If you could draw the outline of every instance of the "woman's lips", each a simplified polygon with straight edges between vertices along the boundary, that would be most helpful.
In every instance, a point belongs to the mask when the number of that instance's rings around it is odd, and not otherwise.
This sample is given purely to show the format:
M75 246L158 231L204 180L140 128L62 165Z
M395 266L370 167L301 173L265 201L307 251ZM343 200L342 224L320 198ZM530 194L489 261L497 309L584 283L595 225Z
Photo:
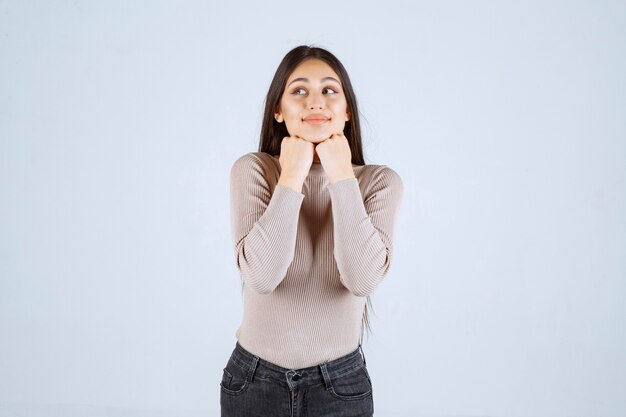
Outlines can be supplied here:
M312 124L322 124L327 122L331 119L326 118L316 117L312 117L303 119L305 123L306 122Z

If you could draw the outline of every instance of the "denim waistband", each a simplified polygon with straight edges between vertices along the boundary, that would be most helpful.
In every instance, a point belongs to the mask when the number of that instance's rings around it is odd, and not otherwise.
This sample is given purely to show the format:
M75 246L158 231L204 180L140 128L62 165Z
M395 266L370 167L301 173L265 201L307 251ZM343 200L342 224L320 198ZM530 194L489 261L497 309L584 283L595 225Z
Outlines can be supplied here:
M231 358L237 365L250 372L252 378L270 379L280 383L286 383L291 390L297 386L307 386L316 385L324 382L328 383L329 379L338 378L348 373L361 366L366 367L366 361L361 346L352 352L336 359L313 366L299 369L290 369L282 367L258 357L245 349L237 342Z

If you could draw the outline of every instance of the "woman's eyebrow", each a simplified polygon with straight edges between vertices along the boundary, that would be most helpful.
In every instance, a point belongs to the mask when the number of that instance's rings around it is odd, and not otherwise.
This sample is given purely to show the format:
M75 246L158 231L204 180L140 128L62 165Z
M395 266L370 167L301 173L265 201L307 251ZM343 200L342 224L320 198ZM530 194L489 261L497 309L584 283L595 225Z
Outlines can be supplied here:
M304 77L298 77L300 78L296 78L289 83L288 86L295 82L300 81L309 82L309 79ZM326 77L321 80L323 82L329 80L337 82L339 84L341 84L338 80L333 77Z

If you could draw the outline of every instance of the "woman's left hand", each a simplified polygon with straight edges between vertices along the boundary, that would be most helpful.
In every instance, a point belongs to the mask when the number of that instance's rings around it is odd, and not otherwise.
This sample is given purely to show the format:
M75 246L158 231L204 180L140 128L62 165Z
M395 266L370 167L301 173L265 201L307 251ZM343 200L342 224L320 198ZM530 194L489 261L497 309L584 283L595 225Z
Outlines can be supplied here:
M350 178L355 178L354 172L351 161L351 151L346 137L342 134L334 134L329 138L322 142L317 144L315 148L316 152L325 171L329 178L331 183Z

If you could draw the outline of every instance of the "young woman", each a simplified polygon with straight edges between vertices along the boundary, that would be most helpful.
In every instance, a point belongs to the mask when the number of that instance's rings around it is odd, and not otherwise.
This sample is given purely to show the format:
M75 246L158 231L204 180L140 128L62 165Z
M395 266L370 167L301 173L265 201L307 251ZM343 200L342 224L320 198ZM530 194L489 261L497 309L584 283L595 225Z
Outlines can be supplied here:
M366 301L387 273L391 265L394 223L403 193L403 185L398 173L384 165L365 165L363 156L356 98L345 68L333 54L318 47L300 46L288 52L278 67L267 93L259 150L245 154L235 161L231 170L231 220L237 267L242 277L244 302L243 320L236 334L237 342L223 372L220 398L222 417L373 416L372 385L361 348L363 329L369 326Z

